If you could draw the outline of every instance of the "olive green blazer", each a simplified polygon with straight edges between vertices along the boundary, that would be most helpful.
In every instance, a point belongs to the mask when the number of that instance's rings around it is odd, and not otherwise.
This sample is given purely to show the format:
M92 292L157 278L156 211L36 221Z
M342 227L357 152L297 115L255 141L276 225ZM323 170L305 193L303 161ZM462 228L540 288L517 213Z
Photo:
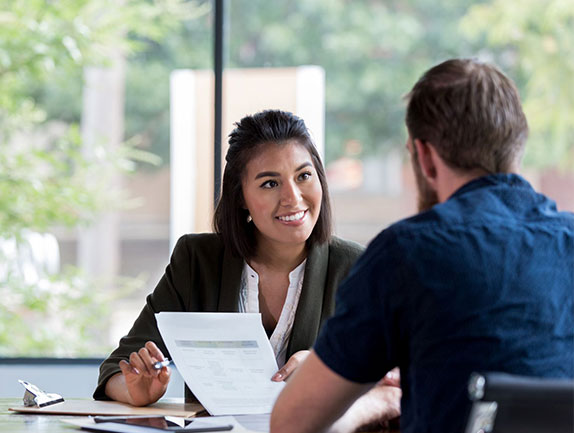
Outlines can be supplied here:
M118 364L121 359L128 360L130 353L139 350L149 340L154 341L165 356L170 356L158 330L154 314L162 311L179 312L238 312L239 294L244 262L242 258L233 256L217 234L186 234L179 239L165 272L152 294L147 297L145 305L128 334L121 339L119 345L101 365L98 384L93 396L96 400L106 400L105 386L110 377L121 371ZM287 350L287 359L295 352L312 347L324 321L334 313L336 289L365 248L358 244L333 237L329 243L312 246L308 253L302 289ZM191 395L186 388L186 397Z

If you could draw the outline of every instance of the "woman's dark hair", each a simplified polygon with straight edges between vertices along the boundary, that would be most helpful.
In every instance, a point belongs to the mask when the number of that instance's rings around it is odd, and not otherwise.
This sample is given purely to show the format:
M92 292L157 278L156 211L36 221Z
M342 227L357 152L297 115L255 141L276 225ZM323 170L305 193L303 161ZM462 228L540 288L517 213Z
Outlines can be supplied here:
M229 134L229 148L226 155L226 164L223 177L221 196L215 210L213 221L213 230L221 235L226 246L230 247L234 254L244 258L252 258L256 252L255 224L247 223L248 212L244 207L244 200L242 188L242 181L247 164L260 150L263 145L280 145L290 141L295 141L304 147L310 154L322 188L322 201L318 220L307 242L308 246L315 243L322 243L329 240L332 232L332 215L325 171L318 153L303 120L291 113L278 110L267 110L245 117L235 124L236 128Z

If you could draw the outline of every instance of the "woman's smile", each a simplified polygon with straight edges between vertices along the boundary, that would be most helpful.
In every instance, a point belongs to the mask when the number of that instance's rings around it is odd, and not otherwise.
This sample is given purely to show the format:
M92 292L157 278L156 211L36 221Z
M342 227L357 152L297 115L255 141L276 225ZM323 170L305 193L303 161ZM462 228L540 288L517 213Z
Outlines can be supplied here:
M297 225L301 223L303 223L303 221L307 214L307 210L303 210L298 212L286 215L277 216L276 219L280 220L281 222L286 223L292 225Z

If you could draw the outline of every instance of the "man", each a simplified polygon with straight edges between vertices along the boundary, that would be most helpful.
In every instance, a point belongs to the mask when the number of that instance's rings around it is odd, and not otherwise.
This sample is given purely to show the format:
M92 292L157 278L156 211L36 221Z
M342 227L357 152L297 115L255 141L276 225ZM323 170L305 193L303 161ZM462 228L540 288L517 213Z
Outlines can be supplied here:
M339 290L335 316L327 322L312 352L288 384L276 403L271 420L271 432L317 432L326 429L362 394L394 366L401 367L401 432L463 432L469 409L467 382L472 371L498 371L540 377L574 377L574 214L557 212L554 202L535 192L524 179L516 174L529 130L514 84L495 67L473 60L449 60L427 71L409 93L406 120L409 137L407 144L418 185L420 214L388 227L371 243Z

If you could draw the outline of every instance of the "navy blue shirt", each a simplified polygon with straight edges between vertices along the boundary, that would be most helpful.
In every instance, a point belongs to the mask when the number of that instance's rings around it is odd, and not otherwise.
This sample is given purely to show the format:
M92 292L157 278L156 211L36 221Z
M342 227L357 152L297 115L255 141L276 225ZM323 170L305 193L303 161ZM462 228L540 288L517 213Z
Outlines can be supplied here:
M379 381L390 368L400 366L402 392L401 432L463 432L470 405L467 393L468 379L472 371L496 371L543 377L574 377L574 214L557 211L554 202L539 194L520 176L500 174L476 179L456 191L447 201L413 217L394 224L376 237L341 286L337 294L336 314L324 326L314 349L323 362L338 374L352 381L364 383Z

